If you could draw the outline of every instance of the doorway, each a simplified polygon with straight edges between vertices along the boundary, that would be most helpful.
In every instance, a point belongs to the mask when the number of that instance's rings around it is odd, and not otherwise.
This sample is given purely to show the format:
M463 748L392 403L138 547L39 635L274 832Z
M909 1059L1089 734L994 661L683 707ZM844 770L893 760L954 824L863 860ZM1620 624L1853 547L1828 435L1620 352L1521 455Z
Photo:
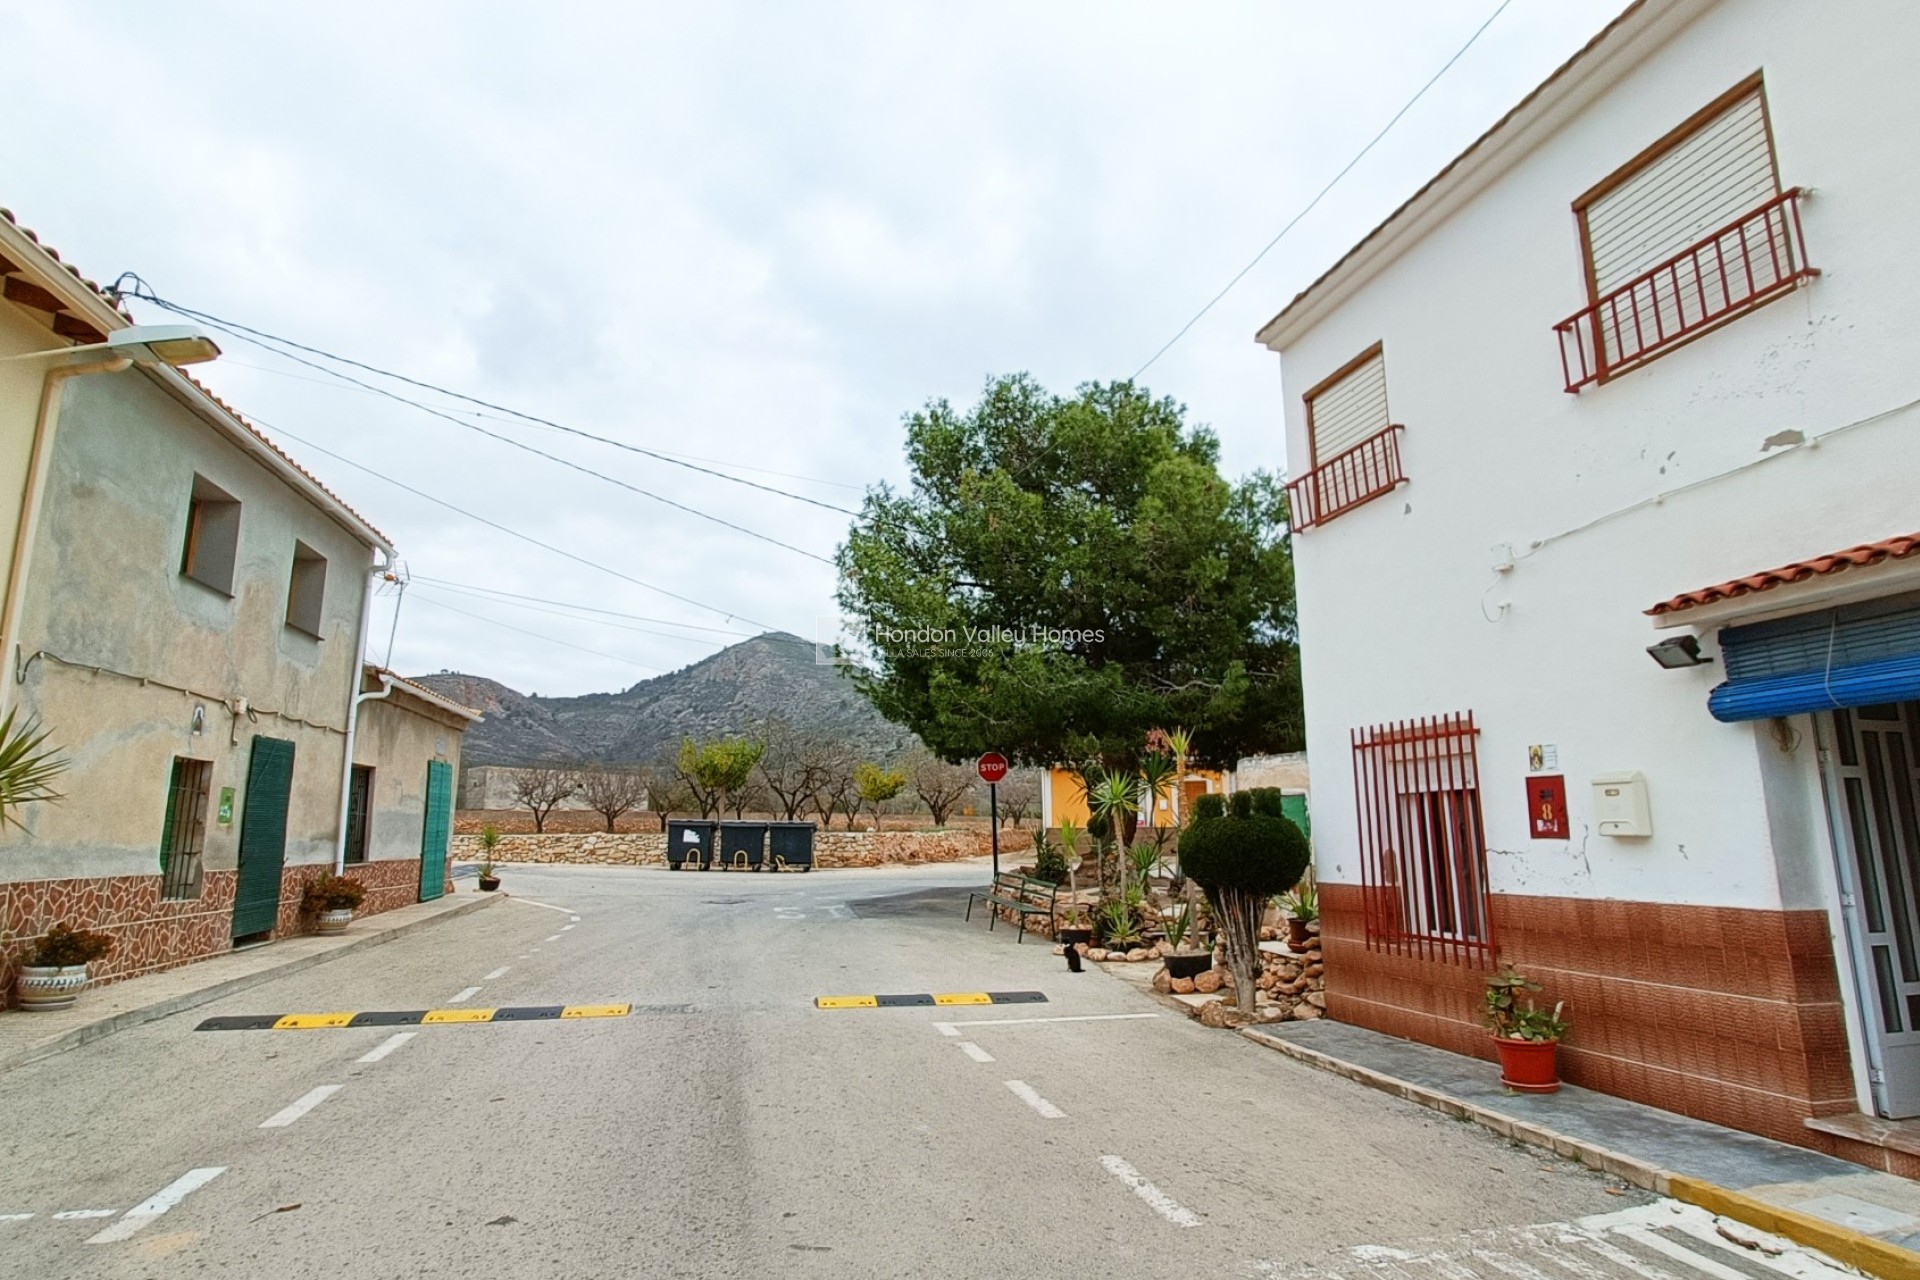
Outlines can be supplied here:
M295 750L294 742L256 735L252 741L241 828L238 873L231 934L235 940L266 936L276 925L280 901Z

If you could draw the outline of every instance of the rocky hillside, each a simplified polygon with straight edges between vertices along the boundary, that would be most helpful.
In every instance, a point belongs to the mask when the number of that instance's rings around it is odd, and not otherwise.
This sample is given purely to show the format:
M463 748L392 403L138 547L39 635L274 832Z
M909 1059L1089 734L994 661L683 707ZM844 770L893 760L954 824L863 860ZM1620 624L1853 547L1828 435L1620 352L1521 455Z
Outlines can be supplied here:
M775 714L798 728L829 733L854 742L865 759L890 759L914 745L913 735L881 718L837 667L815 664L813 644L791 634L770 632L727 648L684 669L640 682L621 692L570 697L529 697L485 677L456 673L409 677L440 693L484 712L486 719L467 732L463 761L469 765L513 765L546 762L645 763L688 736L700 738L739 732Z

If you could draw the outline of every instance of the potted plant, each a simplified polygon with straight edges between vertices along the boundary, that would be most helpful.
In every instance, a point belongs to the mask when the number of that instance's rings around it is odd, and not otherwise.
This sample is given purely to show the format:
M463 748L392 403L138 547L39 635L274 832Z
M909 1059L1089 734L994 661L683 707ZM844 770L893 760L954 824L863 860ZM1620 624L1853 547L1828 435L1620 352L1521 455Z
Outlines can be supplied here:
M493 892L499 888L500 881L495 871L494 856L502 837L497 825L491 823L484 825L479 837L481 856L477 869L480 891Z
M302 909L314 915L317 931L323 934L333 934L343 932L352 919L354 910L364 902L366 890L358 881L344 876L328 873L308 882L303 892Z
M1542 988L1507 964L1488 981L1485 993L1485 1016L1499 1052L1502 1084L1513 1091L1531 1093L1552 1093L1561 1087L1557 1072L1557 1046L1570 1025L1564 1015L1564 1002L1556 1002L1550 1011L1538 1008L1529 994Z
M17 987L20 1008L27 1011L55 1011L70 1008L89 981L88 965L112 951L115 941L110 935L83 929L75 930L64 923L54 925L27 955L21 967Z
M1308 926L1318 920L1317 890L1309 878L1303 881L1280 900L1287 917L1289 950L1302 954L1310 948L1312 939Z
M1123 952L1139 945L1142 940L1142 933L1135 919L1133 910L1125 900L1111 899L1102 904L1099 919L1102 943L1108 950Z
M1192 906L1184 903L1176 914L1166 918L1165 933L1168 950L1163 959L1170 978L1194 978L1211 968L1212 956L1210 951L1190 948L1189 943L1194 934Z

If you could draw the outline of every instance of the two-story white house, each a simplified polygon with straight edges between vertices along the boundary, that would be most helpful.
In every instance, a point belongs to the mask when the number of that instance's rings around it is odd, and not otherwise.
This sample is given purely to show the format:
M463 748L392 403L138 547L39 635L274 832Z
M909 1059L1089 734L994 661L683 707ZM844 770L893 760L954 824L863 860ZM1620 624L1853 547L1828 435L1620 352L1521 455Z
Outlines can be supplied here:
M1920 1116L1920 375L1910 351L1920 328L1919 82L1920 8L1897 0L1639 0L1279 313L1258 335L1282 360L1306 705L1331 1016L1468 1054L1493 1056L1478 1010L1489 967L1511 961L1567 1003L1573 1026L1560 1058L1571 1082L1913 1175L1920 1146L1898 1120Z

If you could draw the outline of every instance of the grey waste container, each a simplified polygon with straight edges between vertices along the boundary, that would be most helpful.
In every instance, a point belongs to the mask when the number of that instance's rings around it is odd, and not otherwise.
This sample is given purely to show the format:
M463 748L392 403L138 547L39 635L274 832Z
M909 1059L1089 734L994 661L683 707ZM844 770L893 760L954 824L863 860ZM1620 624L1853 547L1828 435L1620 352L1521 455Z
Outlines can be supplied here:
M763 822L724 821L719 824L720 860L722 866L731 868L744 865L748 870L759 870L764 862L767 840L768 824Z
M803 871L810 870L813 864L816 825L811 822L769 822L769 850L773 868L792 867Z
M680 870L689 864L695 869L706 869L713 858L715 823L709 820L670 820L668 824L667 863L670 870Z

